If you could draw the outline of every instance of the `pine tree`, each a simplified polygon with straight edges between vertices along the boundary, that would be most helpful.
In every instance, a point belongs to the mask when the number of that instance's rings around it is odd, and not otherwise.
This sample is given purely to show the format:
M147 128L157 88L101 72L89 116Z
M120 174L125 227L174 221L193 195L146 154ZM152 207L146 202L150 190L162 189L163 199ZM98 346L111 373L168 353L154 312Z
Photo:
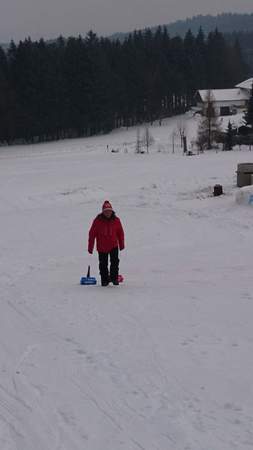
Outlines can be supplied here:
M233 130L231 122L229 121L226 133L225 142L225 150L232 150L233 146Z
M8 80L8 64L6 55L1 46L0 48L0 118L1 116L0 125L0 142L6 140L6 136L8 127L8 116L6 113L8 110L9 105L8 104L9 85Z
M195 68L195 59L196 51L195 42L195 38L190 29L186 34L184 39L185 67L184 72L184 76L187 81L187 92L186 96L187 102L187 106L192 105L193 101L193 98L197 88L201 89L196 85Z
M204 33L203 32L202 28L200 28L196 37L195 45L196 51L194 62L195 76L195 82L198 90L199 89L205 89L208 84L207 83L207 72L206 68L207 64L207 47Z
M252 127L253 129L253 84L252 82L251 95L248 104L246 113L244 118L246 125L248 125Z
M242 81L249 70L243 58L243 57L240 44L238 38L227 48L227 56L226 61L227 71L229 74L229 78L228 82L230 82L230 85L233 86Z
M226 87L226 56L227 48L224 36L217 29L213 32L210 32L208 36L207 43L207 68L208 88L222 88Z

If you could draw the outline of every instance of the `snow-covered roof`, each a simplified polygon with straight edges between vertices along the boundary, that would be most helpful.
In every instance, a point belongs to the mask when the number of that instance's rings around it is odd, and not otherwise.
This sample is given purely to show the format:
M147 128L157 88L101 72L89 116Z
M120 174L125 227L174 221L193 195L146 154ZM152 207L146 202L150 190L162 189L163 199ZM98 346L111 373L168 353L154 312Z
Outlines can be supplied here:
M250 78L236 85L237 89L238 88L244 89L251 90L253 82L253 78Z
M248 94L239 88L235 88L231 89L216 89L210 90L212 99L216 102L227 101L233 102L234 101L239 101L248 100ZM203 102L205 102L207 98L208 94L208 90L198 90L199 94Z

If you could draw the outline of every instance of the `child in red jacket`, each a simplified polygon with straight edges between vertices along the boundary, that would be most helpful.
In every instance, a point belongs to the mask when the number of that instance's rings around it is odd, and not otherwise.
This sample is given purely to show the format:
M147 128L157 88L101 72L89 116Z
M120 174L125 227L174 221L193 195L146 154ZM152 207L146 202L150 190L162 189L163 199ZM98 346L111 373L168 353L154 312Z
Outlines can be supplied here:
M119 285L118 279L119 269L119 260L118 256L119 250L124 250L124 231L120 219L116 216L111 204L109 201L104 201L102 208L102 213L95 218L89 231L88 251L91 255L93 252L95 240L96 238L96 244L99 257L99 267L101 278L101 282L102 286L107 286L111 280L114 285ZM108 271L108 260L110 254L110 275Z

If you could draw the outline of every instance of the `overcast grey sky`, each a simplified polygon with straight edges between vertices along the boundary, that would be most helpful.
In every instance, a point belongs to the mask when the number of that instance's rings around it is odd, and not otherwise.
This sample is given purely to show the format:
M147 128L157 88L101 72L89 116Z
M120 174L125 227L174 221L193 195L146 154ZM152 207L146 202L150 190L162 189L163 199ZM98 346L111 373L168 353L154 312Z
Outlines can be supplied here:
M99 35L108 35L120 31L130 31L148 26L169 23L178 19L183 19L199 14L215 14L223 12L253 12L253 0L0 0L0 42L9 42L12 38L16 41L31 35L32 40L42 37L47 39L56 37L61 34L66 37L71 35L75 36L79 34L84 35L91 29Z

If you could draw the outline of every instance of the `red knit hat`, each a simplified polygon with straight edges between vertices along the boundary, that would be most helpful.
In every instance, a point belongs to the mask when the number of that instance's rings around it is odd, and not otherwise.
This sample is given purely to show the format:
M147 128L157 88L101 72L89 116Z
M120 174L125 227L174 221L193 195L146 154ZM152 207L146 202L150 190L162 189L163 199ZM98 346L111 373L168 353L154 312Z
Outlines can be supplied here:
M107 200L103 203L102 210L103 211L104 211L108 210L113 211L113 209L111 203Z

